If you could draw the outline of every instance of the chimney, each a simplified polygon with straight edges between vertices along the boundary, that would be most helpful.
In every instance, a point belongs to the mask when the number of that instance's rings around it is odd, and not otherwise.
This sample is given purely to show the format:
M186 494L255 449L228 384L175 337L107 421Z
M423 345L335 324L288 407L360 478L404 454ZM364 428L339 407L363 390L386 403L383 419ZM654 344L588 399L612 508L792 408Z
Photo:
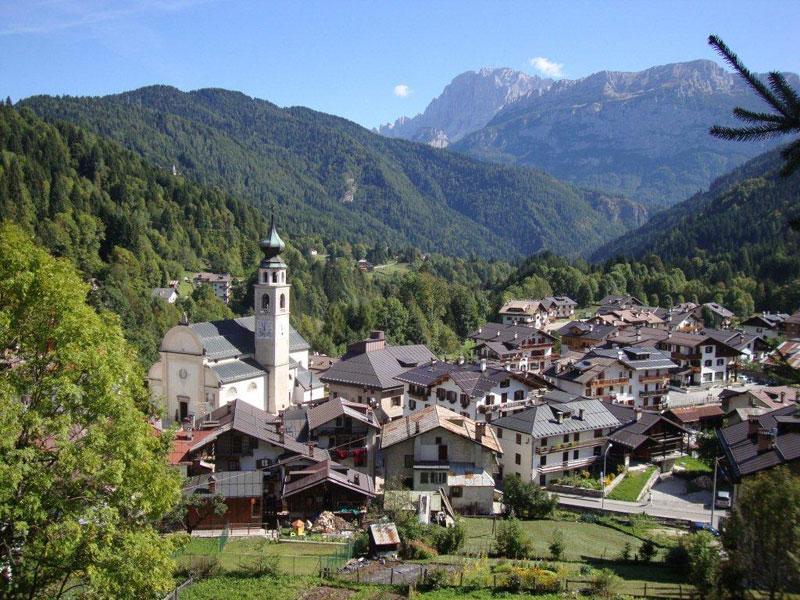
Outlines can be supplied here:
M556 412L556 417L557 423L562 424L564 415L563 412L559 411Z
M479 442L481 441L485 434L486 427L486 423L482 422L476 422L475 427L475 439Z
M353 483L356 485L360 485L360 477L358 473L355 473L353 477Z
M420 425L419 421L415 421L415 433L418 434L420 433Z
M642 409L637 407L634 410L635 421L640 421L642 416Z
M487 366L487 362L485 358L481 358L480 363L480 368L481 372L487 371L486 370Z
M513 338L513 339L517 340L515 339L518 339L518 333L515 332Z
M285 435L284 424L282 420L281 420L277 422L277 427L276 427L278 435L279 435L279 441L281 444L285 443Z
M779 402L782 403L785 401L785 395L786 395L785 391L781 391L780 394L780 398Z
M748 436L752 438L757 436L760 428L760 425L758 415L752 414L748 416Z
M617 355L619 360L623 360L624 358L624 353L622 350L618 350L618 351Z
M582 408L581 407L578 411L578 419L582 421L583 419L584 421L584 409Z
M308 451L309 457L313 457L314 455L314 447L312 443L310 441L308 444Z
M757 450L759 454L760 454L769 450L773 447L774 443L774 438L772 432L768 430L763 429L759 429L757 433Z
M500 330L496 331L496 337L499 337L500 335L500 331L498 331Z

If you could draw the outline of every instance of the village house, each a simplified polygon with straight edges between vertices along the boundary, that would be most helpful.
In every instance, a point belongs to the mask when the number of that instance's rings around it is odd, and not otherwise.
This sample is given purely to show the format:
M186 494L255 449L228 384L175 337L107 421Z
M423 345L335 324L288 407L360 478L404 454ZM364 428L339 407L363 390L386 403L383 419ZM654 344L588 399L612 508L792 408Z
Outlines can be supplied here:
M536 482L542 486L555 482L571 471L592 470L602 457L608 434L622 424L600 400L577 397L563 392L549 392L545 403L499 418L491 424L503 451L501 459L501 478L516 476L525 482Z
M723 306L715 302L701 304L695 311L695 316L703 321L705 326L713 328L729 328L735 314L731 311Z
M765 341L762 337L731 329L718 329L704 328L699 333L703 335L707 335L717 340L722 342L735 349L740 353L740 359L749 362L760 362L765 358L770 349L769 345Z
M782 321L779 326L780 333L786 338L790 340L795 339L800 339L800 309Z
M777 313L762 312L762 313L753 315L740 324L745 333L765 339L774 339L780 335L780 324L790 316L784 313Z
M672 373L672 382L679 386L694 386L715 383L723 383L735 376L735 369L740 352L727 344L708 335L687 333L675 332L656 344L656 347L670 354L671 358L678 366Z
M404 401L405 391L403 382L399 381L396 377L420 365L428 363L436 357L425 345L388 346L383 331L373 331L367 339L350 344L346 353L319 378L328 386L332 397L370 405L382 422L401 417L405 412Z
M627 295L608 295L599 301L599 307L596 312L598 314L624 309L640 309L646 307L645 303L635 296L626 294Z
M396 379L406 384L405 415L437 404L472 419L489 422L495 417L514 410L519 410L531 404L547 387L547 382L530 374L520 373L488 366L484 358L478 364L462 362L452 363L433 361L397 375Z
M670 372L676 365L666 354L652 347L625 347L623 348L596 348L588 352L579 361L572 363L556 363L544 373L545 377L558 388L569 393L597 399L602 399L639 408L660 410L668 406Z
M800 397L797 389L789 386L776 386L770 387L756 386L743 389L727 388L722 390L719 395L722 410L725 416L728 425L747 420L752 414L756 416L794 404Z
M777 348L766 357L763 362L764 367L769 371L783 377L796 378L800 369L800 339L795 340L788 340L779 344Z
M539 329L545 326L548 321L548 312L538 300L510 300L501 307L498 313L503 324L508 325L527 325Z
M470 514L493 514L495 506L495 491L494 476L498 471L498 456L503 452L494 433L485 423L480 423L440 406L429 406L383 426L381 437L384 476L386 481L398 481L414 491L439 491L448 499L454 510Z
M574 352L583 352L590 348L601 345L604 341L617 331L617 327L610 325L596 325L591 323L580 321L572 321L563 326L555 332L560 338L562 348L565 347Z
M669 472L674 465L675 461L686 453L689 443L689 430L662 414L632 408L608 402L607 407L624 425L609 434L610 456L609 461L613 464L622 464L627 467L632 463L651 463L657 465L663 473Z
M160 347L160 359L148 370L148 382L152 400L165 408L165 425L199 418L232 401L240 399L275 416L289 406L323 398L325 394L324 386L308 370L309 345L290 324L290 285L287 280L286 265L279 255L285 245L278 235L273 221L268 238L260 242L264 257L260 264L254 291L255 316L175 326L166 333Z
M552 358L552 352L555 339L546 332L531 326L511 324L486 323L480 328L470 333L467 338L476 343L474 350L478 357L508 368L513 371L542 371L548 366Z
M733 481L733 494L734 502L738 494L740 484L748 478L780 465L787 465L796 475L800 475L800 414L797 404L788 402L787 406L759 415L752 415L746 420L718 430L717 436L724 453L727 469Z
M152 297L161 300L170 304L174 304L178 299L178 295L176 289L173 287L166 287L164 288L154 288L151 293Z
M688 406L672 408L665 412L664 416L685 428L696 432L703 431L712 431L723 425L723 421L724 413L720 404L714 403L692 406Z
M659 328L666 329L666 321L655 313L647 310L627 309L620 309L598 314L587 321L599 325L606 325L621 328L633 327L646 328Z
M344 518L361 518L367 511L371 500L375 497L374 482L373 478L359 471L330 460L326 460L304 466L299 465L289 468L282 492L282 512L287 520L300 518L306 521L313 520L323 512L327 511Z
M216 296L226 304L229 303L233 287L233 277L227 273L220 273L200 272L193 275L193 282L195 286L204 285L210 285Z
M316 446L328 450L332 457L339 463L373 477L375 472L376 440L381 428L377 418L371 407L365 404L354 403L338 398L332 398L322 403L306 409L307 431L308 440Z

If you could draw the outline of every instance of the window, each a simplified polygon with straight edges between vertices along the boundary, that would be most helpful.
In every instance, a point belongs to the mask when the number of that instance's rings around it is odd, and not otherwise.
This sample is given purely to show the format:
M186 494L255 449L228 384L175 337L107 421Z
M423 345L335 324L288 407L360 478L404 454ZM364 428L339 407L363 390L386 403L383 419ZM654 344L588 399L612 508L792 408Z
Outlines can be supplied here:
M441 445L442 443L442 438L437 436L436 438L435 436L435 444L437 445Z
M503 392L501 396L501 403L506 403L508 398L508 394L507 392Z
M278 282L277 277L277 272L275 271L276 272L272 272L272 281L273 283L277 283Z
M543 447L547 446L548 442L548 438L547 437L543 437L542 439L541 437L541 446Z
M463 495L463 490L462 486L455 486L450 488L450 493L451 497L461 498Z
M597 429L593 431L594 437L595 438L599 438L603 436L603 430L601 429Z
M454 391L447 391L446 393L446 397L447 401L451 403L451 404L456 402L457 400L458 394Z
M404 458L404 467L407 468L413 468L414 464L414 456L412 455L405 455Z
M724 359L720 358L719 360L718 358L716 362L717 366L723 366L724 364Z
M516 433L516 443L517 445L521 445L522 441L522 438L521 433Z
M500 382L500 387L503 388L508 388L510 384L510 379L507 379Z
M709 359L704 361L704 366L709 367L713 366L712 365L712 360Z
M420 475L420 483L423 484L427 484L429 481L429 475L428 473L423 471Z
M260 515L260 506L258 501L255 497L250 499L251 509L251 518L258 518Z
M487 394L485 401L486 405L492 405L494 401L494 398L492 394Z
M409 400L409 404L408 405L410 410L412 410L412 411L416 409L416 401L414 400Z
M515 464L517 465L521 465L521 455L518 453L516 453L515 456Z
M442 388L437 388L436 393L437 399L439 400L443 400L445 399L446 391Z
M706 354L707 353L712 353L714 348L713 346L706 346L704 350Z
M602 447L600 446L595 446L593 449L593 455L596 456L601 456Z
M335 422L335 426L338 427L342 427L344 423L344 420L342 416L338 416L340 417L336 417Z
M178 397L179 403L179 420L182 421L188 417L188 408L189 402L187 397Z
M563 462L567 462L569 459L569 452L563 452L562 455L562 460Z
M514 400L523 400L524 398L524 390L518 390L514 392Z
M397 407L401 406L401 397L399 396L393 396L391 399L391 404L393 407Z
M269 294L265 292L262 296L262 300L261 305L262 310L267 310L269 307L270 301Z
M540 475L539 482L540 486L545 486L546 484L546 476L544 475Z
M573 451L573 460L577 460L579 457L579 449L578 451L577 449Z
M547 455L541 455L540 458L540 466L543 466L547 464Z
M269 275L267 271L263 272L263 283L268 283L268 277Z
M569 434L564 434L562 439L563 443L568 443L569 441Z
M285 295L283 294L281 294L280 298L280 302L279 304L281 309L285 309Z
M573 434L573 440L574 442L578 442L580 438L580 433L577 432Z

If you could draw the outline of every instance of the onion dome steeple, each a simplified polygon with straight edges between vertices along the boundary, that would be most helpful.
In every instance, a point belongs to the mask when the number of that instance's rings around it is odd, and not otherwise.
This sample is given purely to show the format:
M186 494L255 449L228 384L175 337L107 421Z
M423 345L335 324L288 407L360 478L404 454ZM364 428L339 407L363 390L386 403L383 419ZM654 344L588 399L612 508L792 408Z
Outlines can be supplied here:
M275 258L277 261L282 262L279 257L280 253L284 250L285 244L278 234L275 224L274 213L274 206L273 208L270 229L267 237L261 240L259 244L264 255L263 263L267 263L274 262Z

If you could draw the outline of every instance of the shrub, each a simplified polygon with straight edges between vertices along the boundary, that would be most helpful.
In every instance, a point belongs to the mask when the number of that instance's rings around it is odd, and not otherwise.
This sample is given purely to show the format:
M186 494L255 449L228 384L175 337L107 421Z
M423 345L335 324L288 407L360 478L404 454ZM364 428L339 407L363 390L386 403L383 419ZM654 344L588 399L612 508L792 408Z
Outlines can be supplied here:
M178 570L178 574L182 576L190 576L194 579L204 579L213 577L221 574L222 570L217 555L209 556L193 556L189 558L188 562L183 564Z
M684 574L688 571L689 563L689 555L686 546L682 543L669 549L665 558L665 562L669 567L682 574Z
M494 553L498 556L516 559L526 558L529 554L531 550L531 543L521 526L518 520L512 518L508 520L501 522L496 533L494 547Z
M253 563L249 565L245 570L248 575L255 577L260 577L267 576L274 577L280 574L279 565L279 561L280 557L277 555L260 554Z
M553 514L558 504L557 500L534 482L522 482L519 477L511 477L504 479L504 502L508 513L517 517L539 519L548 517Z
M369 551L369 537L367 531L360 531L354 536L353 541L353 556L362 556L366 555Z
M690 576L694 584L701 593L707 594L712 588L716 579L720 561L720 552L715 538L708 532L702 531L691 535L687 548L689 559Z
M589 523L596 524L601 520L597 514L589 512L584 512L586 513L581 513L578 520L584 523Z
M420 586L424 590L436 590L447 586L449 579L449 574L444 569L433 569L427 571L425 576Z
M630 543L626 542L624 546L619 555L620 560L627 562L630 561L631 557L632 547Z
M609 598L614 596L616 588L619 587L620 579L614 572L609 569L602 569L595 572L591 581L591 589L594 594L602 598Z
M564 553L565 548L563 532L559 529L554 529L551 535L550 543L548 547L553 559L557 561L561 559Z
M437 550L420 540L411 540L410 542L403 544L402 551L403 558L415 560L430 560L438 555Z
M657 548L652 540L647 540L639 547L639 555L641 559L645 562L650 562L654 558L657 553Z
M466 537L466 531L462 520L458 518L453 527L436 527L433 531L432 537L433 545L439 554L453 554L459 550L463 545Z
M580 575L585 577L590 575L593 573L593 569L590 565L586 564L582 564L580 568Z

